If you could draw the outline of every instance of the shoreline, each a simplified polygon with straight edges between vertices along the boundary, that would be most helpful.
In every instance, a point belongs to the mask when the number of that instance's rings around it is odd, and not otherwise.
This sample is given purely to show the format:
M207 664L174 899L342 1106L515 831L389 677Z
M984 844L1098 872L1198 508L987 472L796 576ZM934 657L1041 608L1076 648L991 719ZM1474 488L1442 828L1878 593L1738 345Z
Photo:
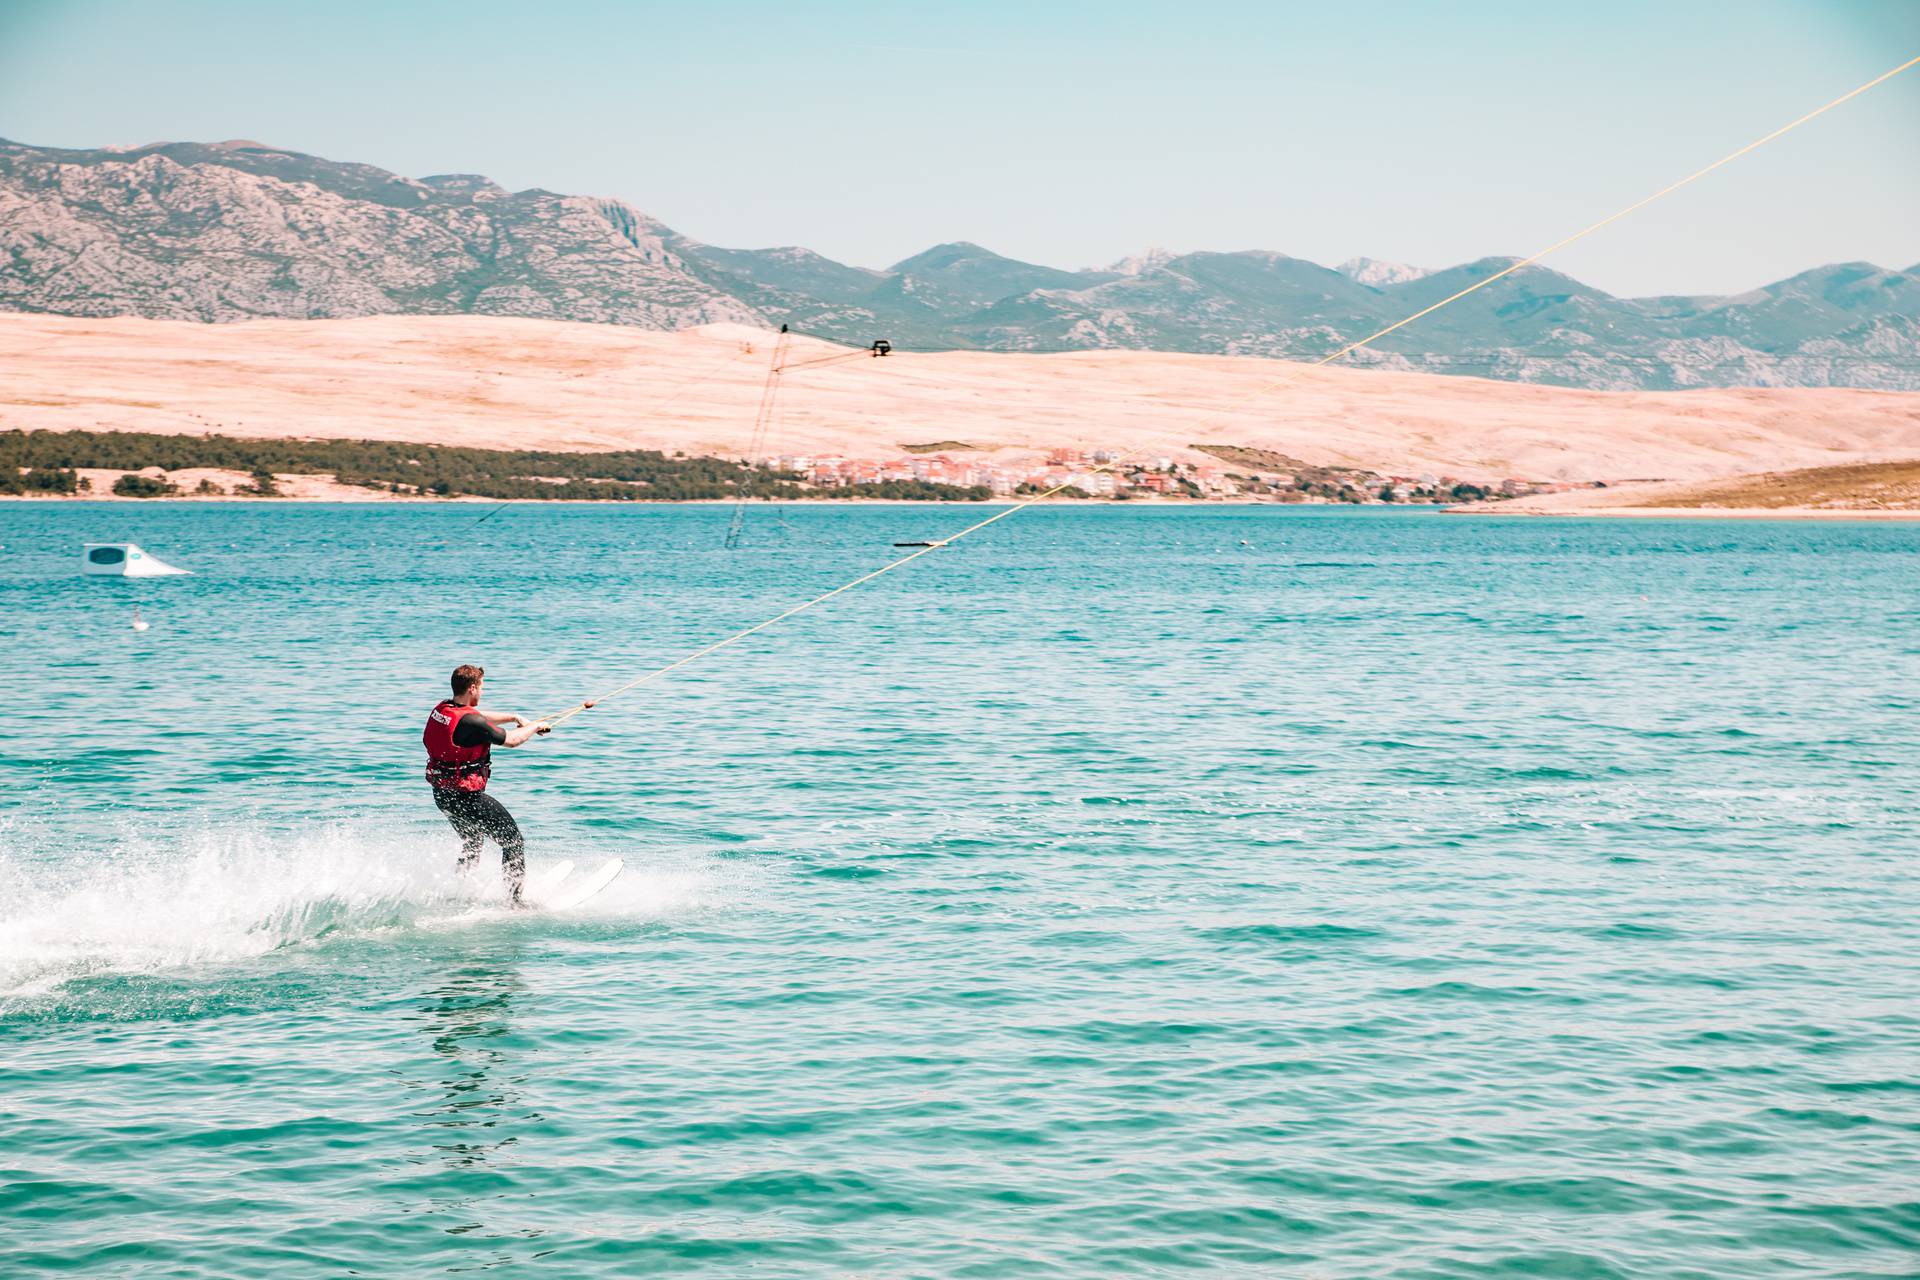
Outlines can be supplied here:
M318 506L452 505L471 506L601 507L614 509L691 506L732 506L741 500L733 498L607 500L572 498L493 498L471 495L429 497L373 493L365 496L301 495L172 495L161 497L134 497L109 493L68 494L0 494L0 503L105 503L159 506L248 504ZM1261 507L1321 509L1350 508L1374 510L1397 509L1439 511L1448 509L1441 504L1405 503L1274 502L1242 498L1198 499L1165 496L1120 500L1109 498L1046 498L1032 504L1053 507ZM823 508L879 506L908 506L961 509L1014 506L1028 500L1022 495L1007 495L978 500L894 498L747 498L748 505Z
M1056 508L1129 507L1145 509L1264 508L1318 510L1415 511L1458 516L1560 520L1589 518L1896 522L1920 520L1920 509L1771 508L1620 506L1545 510L1506 503L1457 505L1414 503L1277 502L1241 499L1197 499L1165 497L1146 499L1045 499L1033 504ZM298 495L182 495L152 498L107 494L0 494L0 503L61 504L94 503L164 507L248 504L310 507L416 505L457 507L494 506L642 508L649 507L734 506L738 499L657 499L626 501L586 499L491 498L468 495L432 497L370 493L366 496ZM894 498L823 499L748 499L748 505L804 508L909 507L968 509L1018 506L1022 498L1011 496L974 501Z
M1920 520L1920 509L1852 509L1791 507L1775 508L1753 507L1630 507L1624 506L1556 509L1521 508L1505 510L1495 507L1445 507L1446 514L1556 520L1587 518L1648 518L1718 520L1737 519L1903 521Z

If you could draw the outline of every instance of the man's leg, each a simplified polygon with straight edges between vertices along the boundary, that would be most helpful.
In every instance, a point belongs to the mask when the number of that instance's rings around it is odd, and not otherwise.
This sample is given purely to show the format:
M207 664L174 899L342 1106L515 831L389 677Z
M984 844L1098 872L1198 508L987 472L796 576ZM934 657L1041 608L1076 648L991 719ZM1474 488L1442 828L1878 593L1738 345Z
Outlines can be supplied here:
M511 901L519 902L524 878L524 840L515 820L500 802L484 792L474 795L474 810L485 832L494 839L501 849L503 874Z
M461 840L461 852L458 862L459 869L464 872L471 869L475 864L486 834L482 815L475 812L470 802L471 798L482 798L473 793L434 788L433 794L436 805L448 819Z

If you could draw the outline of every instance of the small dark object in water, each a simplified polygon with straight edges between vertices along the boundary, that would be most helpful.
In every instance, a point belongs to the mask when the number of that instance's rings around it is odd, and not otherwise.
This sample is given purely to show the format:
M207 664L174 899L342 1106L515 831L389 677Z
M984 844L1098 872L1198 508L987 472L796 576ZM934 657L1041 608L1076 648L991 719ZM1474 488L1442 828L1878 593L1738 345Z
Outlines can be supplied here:
M949 544L945 541L902 541L892 543L894 547L908 548L917 547L943 547Z

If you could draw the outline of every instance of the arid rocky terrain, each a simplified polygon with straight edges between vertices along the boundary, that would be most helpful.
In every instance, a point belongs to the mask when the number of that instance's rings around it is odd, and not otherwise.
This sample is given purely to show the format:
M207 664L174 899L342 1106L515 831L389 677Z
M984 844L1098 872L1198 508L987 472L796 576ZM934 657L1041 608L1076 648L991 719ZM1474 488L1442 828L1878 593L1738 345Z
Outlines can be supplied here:
M578 321L667 331L716 322L780 325L859 346L883 337L908 350L1168 351L1307 359L1323 355L1497 272L1513 260L1494 257L1433 270L1360 258L1331 268L1275 251L1145 253L1105 267L1071 270L1019 261L966 241L941 244L880 270L836 262L804 248L726 249L702 243L621 200L540 190L510 192L478 174L409 177L248 141L158 143L134 148L62 149L0 141L0 310L225 322L263 318L319 319L391 315L477 315ZM1920 271L1856 262L1823 265L1734 296L1616 297L1544 266L1529 267L1352 357L1355 365L1600 390L1807 385L1920 391Z
M900 352L805 364L846 350L806 339L795 344L762 453L904 455L910 447L954 441L983 456L1026 457L1057 448L1147 450L1218 466L1191 445L1253 447L1325 465L1494 480L1517 476L1544 481L1708 480L1757 472L1920 457L1920 395L1837 389L1738 389L1684 392L1607 392L1194 354L1110 351L1044 354ZM612 326L486 317L398 317L224 324L0 314L0 430L73 429L446 443L509 449L603 450L641 448L738 458L748 454L771 351L771 333L732 323L667 332Z

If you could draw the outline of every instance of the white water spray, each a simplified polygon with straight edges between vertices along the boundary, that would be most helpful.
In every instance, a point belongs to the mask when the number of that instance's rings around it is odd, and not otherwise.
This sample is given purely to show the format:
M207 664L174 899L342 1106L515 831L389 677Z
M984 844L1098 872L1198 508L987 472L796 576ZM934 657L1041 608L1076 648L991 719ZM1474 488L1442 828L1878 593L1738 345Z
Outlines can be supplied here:
M369 832L340 823L287 832L242 822L159 837L130 837L97 854L53 859L31 846L30 830L0 828L0 996L32 996L81 976L154 974L243 961L332 939L399 930L481 927L573 919L641 919L711 906L720 899L721 878L710 863L632 867L587 909L559 917L510 909L489 846L478 872L458 875L448 839Z

